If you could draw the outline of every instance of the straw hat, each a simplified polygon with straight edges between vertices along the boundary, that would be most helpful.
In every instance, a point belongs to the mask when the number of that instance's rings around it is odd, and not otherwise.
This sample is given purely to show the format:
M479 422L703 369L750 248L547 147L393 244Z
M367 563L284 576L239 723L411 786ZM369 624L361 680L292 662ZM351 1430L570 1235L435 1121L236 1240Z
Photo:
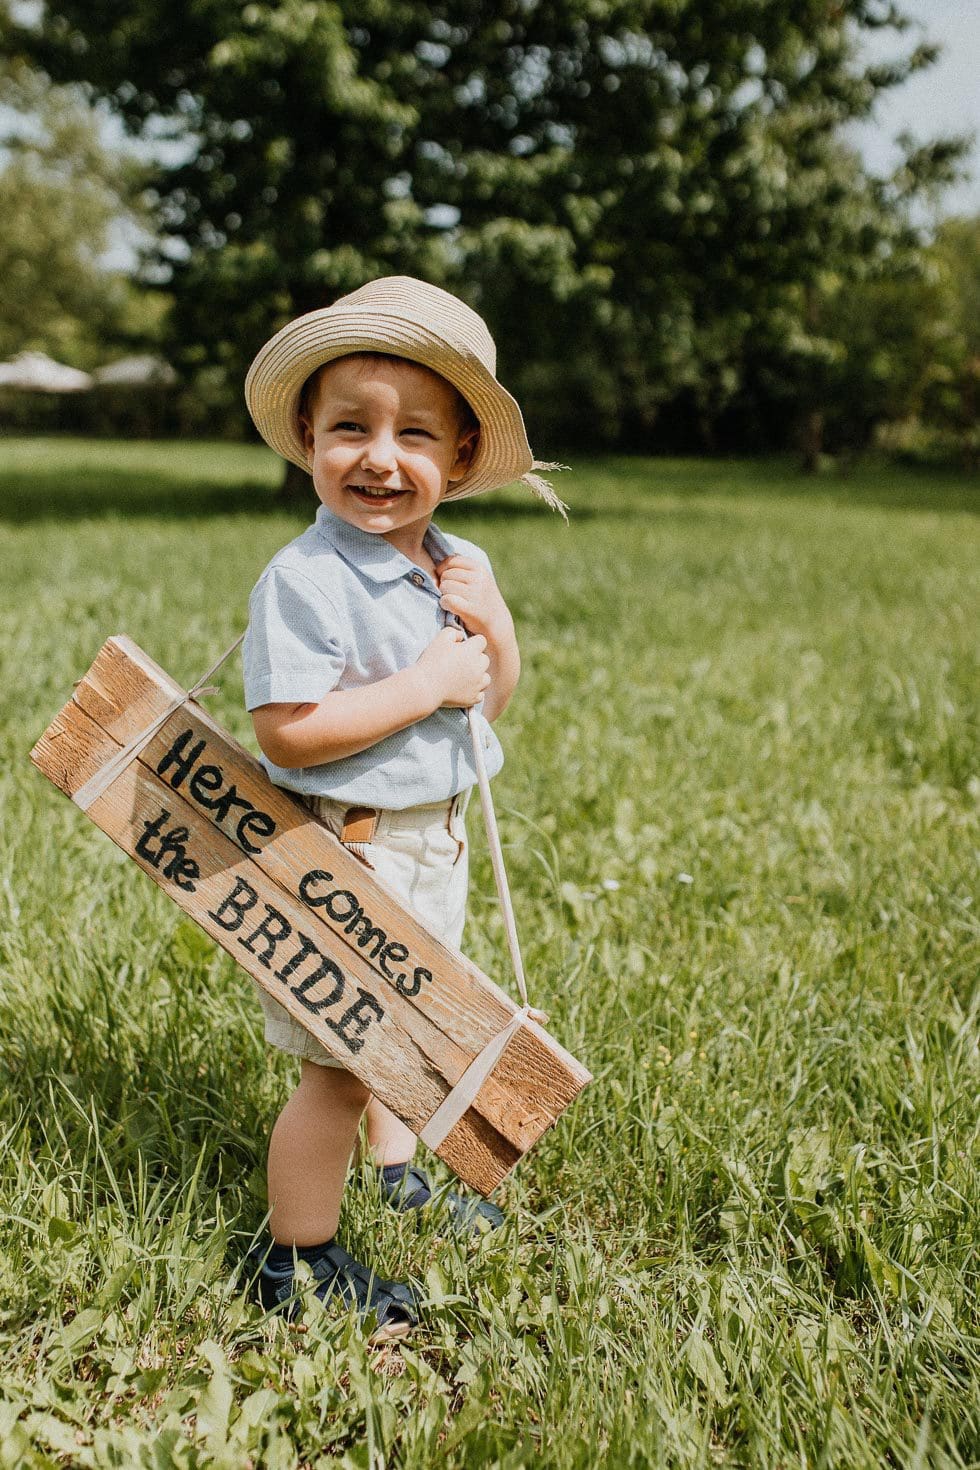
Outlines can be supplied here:
M432 369L453 384L469 403L480 423L480 440L470 470L447 490L445 500L458 499L520 481L554 508L564 511L564 504L535 470L560 468L533 459L519 405L496 379L496 346L483 319L459 298L429 283L404 275L375 279L330 305L292 320L258 351L246 377L245 394L248 409L262 438L280 455L308 471L309 467L300 432L298 413L302 385L316 368L336 358L356 352L378 352L403 357Z

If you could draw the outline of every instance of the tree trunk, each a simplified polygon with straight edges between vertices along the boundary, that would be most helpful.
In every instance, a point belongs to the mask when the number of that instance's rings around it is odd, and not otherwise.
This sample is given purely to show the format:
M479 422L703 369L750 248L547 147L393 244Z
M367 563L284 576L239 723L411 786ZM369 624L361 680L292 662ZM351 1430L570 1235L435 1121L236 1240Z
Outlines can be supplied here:
M304 470L290 461L286 461L285 472L276 497L279 504L286 506L296 506L315 503L316 498L310 475Z
M814 409L805 413L800 432L800 444L802 455L802 466L805 472L814 473L818 470L823 446L824 416L822 411Z

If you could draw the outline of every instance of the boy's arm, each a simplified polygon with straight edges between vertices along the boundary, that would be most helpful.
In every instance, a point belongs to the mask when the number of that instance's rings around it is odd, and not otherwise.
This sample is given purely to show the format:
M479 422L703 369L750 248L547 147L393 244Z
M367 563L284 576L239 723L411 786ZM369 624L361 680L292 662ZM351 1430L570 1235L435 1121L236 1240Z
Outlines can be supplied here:
M351 756L422 719L444 705L463 707L476 703L490 681L489 660L482 637L464 640L458 629L443 628L414 665L362 688L330 691L319 703L271 703L252 709L253 725L260 748L272 763L287 770L317 765Z
M509 702L519 679L521 666L512 616L489 568L472 557L455 554L437 564L436 573L441 594L440 606L459 616L469 631L486 639L486 651L489 658L490 683L484 695L483 714L490 723L501 714Z

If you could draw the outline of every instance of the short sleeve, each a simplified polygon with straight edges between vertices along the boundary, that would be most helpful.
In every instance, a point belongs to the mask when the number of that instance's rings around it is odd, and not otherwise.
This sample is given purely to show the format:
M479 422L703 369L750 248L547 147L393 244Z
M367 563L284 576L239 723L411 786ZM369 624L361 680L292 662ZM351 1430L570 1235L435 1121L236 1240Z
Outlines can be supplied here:
M330 602L309 579L284 568L271 568L261 577L249 600L249 622L243 648L243 668L246 709L251 710L269 703L317 702L337 684L347 661L340 641L341 621Z

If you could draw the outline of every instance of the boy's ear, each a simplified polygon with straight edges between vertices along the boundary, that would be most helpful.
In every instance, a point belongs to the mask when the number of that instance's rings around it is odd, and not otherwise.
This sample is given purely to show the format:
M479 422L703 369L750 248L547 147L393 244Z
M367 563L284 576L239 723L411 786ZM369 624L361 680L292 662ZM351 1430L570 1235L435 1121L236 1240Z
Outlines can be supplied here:
M473 427L465 430L459 437L455 461L447 479L452 483L464 477L472 465L479 444L480 436L479 427Z
M315 444L315 434L309 418L304 414L299 414L299 421L300 435L308 461L312 462L313 453Z

